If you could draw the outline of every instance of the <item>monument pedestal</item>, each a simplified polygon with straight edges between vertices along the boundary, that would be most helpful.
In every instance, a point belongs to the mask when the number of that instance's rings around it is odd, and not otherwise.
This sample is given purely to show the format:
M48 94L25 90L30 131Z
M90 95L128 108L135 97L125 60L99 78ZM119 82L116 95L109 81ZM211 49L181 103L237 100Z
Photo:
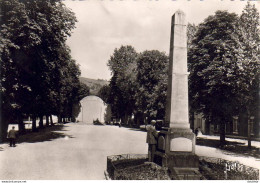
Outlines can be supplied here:
M169 128L168 130L164 130L160 132L158 136L158 141L155 156L155 163L157 163L165 167L178 167L183 168L185 167L198 168L198 158L195 154L195 144L196 138L194 134L191 130L192 129L181 129Z
M165 122L169 124L169 128L164 130L159 133L157 146L154 159L154 162L169 169L173 179L200 179L202 175L198 172L199 164L199 158L195 154L195 145L196 137L190 128L189 119L188 90L188 82L187 61L187 24L184 12L178 10L172 17L171 31L169 68L168 81L167 94L166 107Z
M167 167L175 178L183 180L184 179L189 179L193 180L196 179L200 179L201 175L198 171L199 167L199 159L197 155L195 155L195 145L196 137L193 132L189 129L183 129L169 128L168 130L164 130L160 132L158 138L158 142L155 153L154 162L164 167Z

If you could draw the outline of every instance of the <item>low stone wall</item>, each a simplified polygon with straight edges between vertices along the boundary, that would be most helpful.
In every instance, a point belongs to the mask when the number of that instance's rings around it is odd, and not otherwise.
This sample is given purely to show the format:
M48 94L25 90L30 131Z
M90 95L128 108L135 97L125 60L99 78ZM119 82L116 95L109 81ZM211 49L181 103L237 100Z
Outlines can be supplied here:
M199 157L200 165L200 170L204 176L208 179L215 180L259 180L259 170L255 168L247 166L242 164L237 161L230 161L219 158L201 156Z
M121 169L125 168L121 166L128 166L128 167L132 166L136 166L141 164L148 160L148 155L146 154L121 154L123 155L118 155L108 156L107 159L107 173L108 173L110 178L113 179L115 179L115 175L116 177L120 168Z
M154 163L148 162L147 154L125 154L121 155L107 156L107 173L105 171L106 179L119 180L162 180L177 179L172 177L168 169L160 166ZM218 158L207 157L199 156L199 171L204 178L208 180L259 180L259 170L239 163L240 162L230 161Z

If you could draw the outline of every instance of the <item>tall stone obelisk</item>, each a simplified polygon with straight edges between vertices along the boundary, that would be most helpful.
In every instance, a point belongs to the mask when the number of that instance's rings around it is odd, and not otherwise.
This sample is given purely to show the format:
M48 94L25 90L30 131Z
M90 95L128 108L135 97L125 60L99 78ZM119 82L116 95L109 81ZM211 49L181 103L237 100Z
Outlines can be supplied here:
M187 60L187 24L185 19L185 15L182 11L178 10L172 17L170 45L170 59L168 79L168 84L167 99L165 120L166 124L169 124L169 128L163 130L159 133L157 146L155 156L155 162L169 168L173 175L178 179L182 179L181 175L185 174L191 179L199 179L200 175L198 171L198 158L195 154L195 136L190 128L189 120L188 91L188 83Z
M168 82L167 100L166 109L166 114L165 119L166 123L168 123L170 128L182 128L189 129L190 127L189 121L188 100L188 83L187 60L187 36L186 32L187 28L187 24L185 19L185 15L182 11L178 10L172 17L171 33L170 48L170 60Z

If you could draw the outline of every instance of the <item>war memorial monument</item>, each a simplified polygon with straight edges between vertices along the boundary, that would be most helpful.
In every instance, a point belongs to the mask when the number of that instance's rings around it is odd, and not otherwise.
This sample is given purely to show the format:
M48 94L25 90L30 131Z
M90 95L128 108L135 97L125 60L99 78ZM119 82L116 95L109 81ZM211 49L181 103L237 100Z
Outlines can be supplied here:
M199 160L195 153L195 148L196 138L190 127L188 105L188 82L187 61L187 24L184 12L178 10L172 17L170 43L170 54L168 80L167 102L166 107L165 123L167 127L163 128L163 130L159 132L158 141L154 158L154 163L159 166L166 168L169 173L174 177L178 179L187 179L200 179L201 175L198 170L199 164ZM108 171L109 173L110 162L114 160L108 158ZM117 157L118 161L121 157Z
M167 167L174 173L177 175L185 172L190 175L199 176L198 167L198 158L195 154L195 141L196 137L190 128L188 105L188 82L187 61L187 38L186 34L187 26L185 15L182 11L178 10L172 17L170 45L170 60L168 80L167 100L165 121L170 127L161 131L158 138L157 149L155 156L155 162L162 166ZM198 179L200 177L194 177L194 179Z
M106 179L123 180L228 180L226 179L234 180L238 178L247 179L258 179L259 175L259 170L246 166L237 161L230 161L219 158L204 156L199 156L195 154L196 136L190 128L189 117L188 85L187 58L187 27L186 16L183 11L179 10L172 16L171 25L169 62L166 110L164 121L164 126L160 131L155 134L153 138L156 138L157 142L155 150L149 144L148 159L146 154L132 154L112 155L107 157L107 168L105 172ZM147 136L151 136L152 129L149 126Z

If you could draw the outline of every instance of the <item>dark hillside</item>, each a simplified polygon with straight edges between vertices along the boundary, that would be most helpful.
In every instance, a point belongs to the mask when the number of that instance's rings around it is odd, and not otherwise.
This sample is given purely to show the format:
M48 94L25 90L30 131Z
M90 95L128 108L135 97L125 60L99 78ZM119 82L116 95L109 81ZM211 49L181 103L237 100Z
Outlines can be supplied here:
M102 86L110 84L109 83L109 82L105 80L99 79L92 79L88 78L80 77L80 82L81 82L87 85L90 89L90 95L97 95L98 92Z

